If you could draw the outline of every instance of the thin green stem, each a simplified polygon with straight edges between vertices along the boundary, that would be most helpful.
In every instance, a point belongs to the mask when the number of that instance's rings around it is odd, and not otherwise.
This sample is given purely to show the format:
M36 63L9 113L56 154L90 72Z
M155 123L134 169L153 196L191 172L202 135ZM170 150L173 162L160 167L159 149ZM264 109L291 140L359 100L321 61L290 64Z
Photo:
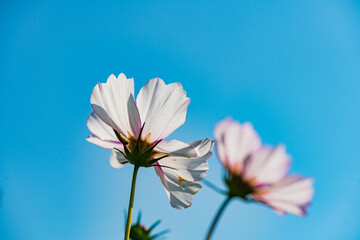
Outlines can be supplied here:
M227 195L227 192L224 190L223 190L217 186L206 179L203 179L202 182L210 188L216 192L223 195Z
M228 196L222 204L218 210L214 219L211 225L211 226L208 231L206 238L206 240L210 240L211 237L216 227L216 225L222 214L228 204L232 198L232 196Z
M134 199L135 191L136 180L138 171L139 170L139 166L134 166L133 178L132 179L131 191L130 195L129 206L128 210L126 227L125 232L125 240L129 240L131 225L131 220L132 216Z

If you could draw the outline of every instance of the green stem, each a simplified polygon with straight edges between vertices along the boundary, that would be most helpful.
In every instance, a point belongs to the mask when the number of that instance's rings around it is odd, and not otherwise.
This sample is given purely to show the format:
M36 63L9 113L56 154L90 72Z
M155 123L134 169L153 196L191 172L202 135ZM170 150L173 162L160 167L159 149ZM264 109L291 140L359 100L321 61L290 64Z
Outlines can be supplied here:
M232 198L232 196L228 196L222 204L218 210L214 219L212 223L210 229L209 227L208 233L206 237L206 240L210 240L211 237L213 232L214 232L216 225L222 214L224 210Z
M129 240L131 225L131 221L133 209L134 198L135 192L135 188L137 175L139 168L138 166L134 166L133 178L132 179L131 191L130 195L129 206L128 210L126 227L125 232L125 240Z
M203 179L202 182L210 188L216 192L223 195L227 195L227 192L223 190L217 186L206 179Z

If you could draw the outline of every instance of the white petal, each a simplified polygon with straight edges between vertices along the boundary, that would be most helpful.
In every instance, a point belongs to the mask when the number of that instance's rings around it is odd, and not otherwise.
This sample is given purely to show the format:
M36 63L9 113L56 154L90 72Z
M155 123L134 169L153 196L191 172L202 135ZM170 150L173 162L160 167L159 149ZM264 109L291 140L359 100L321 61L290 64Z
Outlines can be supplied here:
M124 74L120 74L117 79L113 74L108 78L107 83L100 83L95 86L91 96L91 104L95 113L108 125L113 129L115 129L128 137L128 131L132 136L137 136L141 128L141 123L138 111L134 99L134 84L133 79L127 79Z
M201 189L201 185L197 183L185 180L181 176L177 175L175 171L167 168L155 167L156 172L163 183L164 188L170 201L172 207L179 209L184 209L191 206L192 200L192 196L196 193Z
M196 149L197 149L199 153L199 157L202 157L207 154L211 153L212 156L212 151L214 144L215 141L210 139L211 138L205 138L207 139L195 141L187 143L190 145Z
M145 125L143 131L143 136L147 136L150 132L151 136L151 142L161 139L164 139L185 122L186 114L190 99L186 97L186 93L182 88L181 84L177 83L166 85L163 80L156 78L148 81L139 93L136 100L141 120Z
M190 142L189 145L191 146L199 152L199 156L191 158L178 156L176 157L168 157L160 160L156 165L159 165L155 169L163 185L171 204L174 208L183 209L189 207L192 201L192 196L200 190L201 185L194 182L203 179L207 174L209 168L207 161L212 155L213 142L208 138L201 141Z
M118 148L122 149L122 145L117 139L113 131L113 129L106 124L93 112L89 116L87 120L87 125L89 129L93 134L90 135L86 140L90 142L100 146L101 147L109 149Z
M117 148L122 150L123 149L123 145L121 143L117 142L105 141L100 139L94 135L90 135L86 140L91 143L95 144L103 148L108 149L112 149Z
M300 176L291 175L285 178L276 184L271 186L265 187L259 189L260 193L259 195L254 194L254 199L258 201L262 202L279 211L287 212L292 213L298 215L302 215L306 214L306 208L310 203L312 199L314 193L313 184L313 180L309 178L304 178ZM261 195L261 190L263 192Z
M257 184L269 184L277 182L282 179L286 175L290 165L290 157L286 154L284 146L280 145L275 148L269 147L262 147L247 160L245 164L242 175L245 180L253 180Z
M113 150L110 157L110 165L114 168L121 168L127 164L125 162L127 161L121 153L116 150Z
M201 141L197 141L188 143L193 147L201 154L197 157L189 158L190 157L172 156L161 159L158 163L162 166L169 167L177 170L170 169L169 171L174 171L174 173L189 181L199 181L203 179L207 175L209 168L207 160L212 156L212 148L213 142L208 138Z
M186 143L176 140L169 141L171 142L162 141L156 146L154 150L163 153L167 155L176 156L195 157L197 157L199 154L198 150L194 147L187 143Z
M240 174L243 167L244 160L252 153L256 151L260 147L261 143L260 139L258 135L253 128L251 123L247 123L241 124L235 121L229 119L225 119L216 126L215 131L215 137L218 155L220 160L228 170L235 173Z

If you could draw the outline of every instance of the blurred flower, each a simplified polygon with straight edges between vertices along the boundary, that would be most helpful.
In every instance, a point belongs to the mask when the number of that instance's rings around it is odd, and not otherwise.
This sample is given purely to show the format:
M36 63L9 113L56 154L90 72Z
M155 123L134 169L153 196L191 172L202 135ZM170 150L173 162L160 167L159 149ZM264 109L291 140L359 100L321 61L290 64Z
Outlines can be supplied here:
M162 140L168 136L185 122L187 109L190 101L180 83L165 84L163 80L158 78L149 80L140 91L135 102L134 95L134 79L127 79L124 74L120 74L117 79L113 74L109 77L106 83L97 83L91 95L91 104L94 111L88 118L87 125L92 134L86 140L105 148L113 150L110 159L111 166L115 168L122 168L127 162L139 167L154 167L174 208L183 209L191 205L192 197L202 186L194 182L203 179L208 171L208 164L206 160L212 155L212 141L208 138L201 141L186 143L176 140L168 142Z
M306 208L311 202L313 195L313 180L309 178L305 178L298 175L287 175L290 164L290 157L286 154L284 146L280 145L276 147L265 146L261 145L261 140L250 123L241 124L230 119L226 119L217 125L215 131L215 136L217 148L217 152L220 160L227 171L226 179L225 180L229 188L229 197L235 196L247 200L256 201L264 204L272 208L280 214L291 213L297 215L306 215Z
M152 230L162 222L159 220L157 221L149 227L146 226L141 224L141 213L139 213L137 221L137 223L131 226L130 235L130 239L135 240L152 240L156 239L161 236L169 232L169 230L165 230L160 232L156 234L151 235Z

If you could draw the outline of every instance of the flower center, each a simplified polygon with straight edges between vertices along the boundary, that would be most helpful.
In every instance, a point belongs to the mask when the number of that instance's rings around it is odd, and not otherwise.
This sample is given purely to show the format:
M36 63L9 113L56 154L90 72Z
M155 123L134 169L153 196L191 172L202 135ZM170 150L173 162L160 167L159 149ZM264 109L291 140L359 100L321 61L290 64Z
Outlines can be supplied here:
M154 162L155 163L168 155L155 151L154 149L158 143L162 142L162 139L156 142L152 143L150 141L151 134L150 133L144 138L141 137L142 131L145 125L143 125L140 132L138 137L136 138L129 133L127 137L118 131L114 130L115 134L121 143L123 144L124 148L123 150L117 149L127 160L125 163L128 162L136 166L143 167L150 167L154 166Z
M242 177L240 176L230 174L229 173L227 177L225 177L225 181L229 189L229 195L232 196L236 196L241 198L245 200L249 200L248 197L248 195L255 192L255 190L250 182L244 181Z

